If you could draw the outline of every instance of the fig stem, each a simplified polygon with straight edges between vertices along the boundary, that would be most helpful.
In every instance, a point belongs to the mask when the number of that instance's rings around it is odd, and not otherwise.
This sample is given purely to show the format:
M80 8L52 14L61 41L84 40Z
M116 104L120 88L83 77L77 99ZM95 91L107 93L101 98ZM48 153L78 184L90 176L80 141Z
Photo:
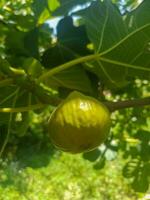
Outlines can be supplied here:
M113 112L117 110L128 108L135 107L146 106L150 105L150 97L145 97L147 98L138 99L134 99L121 101L115 102L104 102L105 106L109 109L110 112Z

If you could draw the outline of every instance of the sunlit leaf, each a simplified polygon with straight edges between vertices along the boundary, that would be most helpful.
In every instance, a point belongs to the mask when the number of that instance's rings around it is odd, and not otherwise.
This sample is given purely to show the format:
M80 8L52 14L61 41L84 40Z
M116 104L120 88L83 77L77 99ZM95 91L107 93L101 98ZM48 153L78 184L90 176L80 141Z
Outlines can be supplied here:
M94 45L94 48L96 52L102 52L107 49L111 47L123 38L126 34L126 28L124 22L123 24L123 19L119 11L115 5L113 5L110 1L106 1L100 2L102 1L96 1L91 4L88 8L81 11L77 12L77 14L82 16L85 22L85 23L87 30L88 35L91 41Z

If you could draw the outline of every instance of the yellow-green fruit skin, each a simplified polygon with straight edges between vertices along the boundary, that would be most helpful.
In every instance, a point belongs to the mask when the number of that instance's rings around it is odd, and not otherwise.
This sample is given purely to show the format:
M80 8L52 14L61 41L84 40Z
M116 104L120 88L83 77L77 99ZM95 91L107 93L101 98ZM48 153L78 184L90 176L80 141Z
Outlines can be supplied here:
M58 148L63 151L74 153L79 153L93 150L101 144L107 138L110 128L111 123L109 111L106 106L101 103L97 100L92 97L86 96L80 93L75 91L68 96L65 101L61 103L58 107L52 114L49 121L49 132L52 143Z

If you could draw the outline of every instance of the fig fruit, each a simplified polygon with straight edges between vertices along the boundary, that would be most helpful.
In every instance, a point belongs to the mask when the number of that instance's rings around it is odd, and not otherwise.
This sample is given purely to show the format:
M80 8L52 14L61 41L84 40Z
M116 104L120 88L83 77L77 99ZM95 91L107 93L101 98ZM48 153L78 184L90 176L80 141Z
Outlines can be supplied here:
M86 96L80 93L81 92L74 91L54 110L50 117L48 125L50 138L53 144L58 148L63 151L74 153L79 153L83 152L90 151L98 147L107 138L110 128L111 121L110 120L110 113L107 107L102 103L92 97Z

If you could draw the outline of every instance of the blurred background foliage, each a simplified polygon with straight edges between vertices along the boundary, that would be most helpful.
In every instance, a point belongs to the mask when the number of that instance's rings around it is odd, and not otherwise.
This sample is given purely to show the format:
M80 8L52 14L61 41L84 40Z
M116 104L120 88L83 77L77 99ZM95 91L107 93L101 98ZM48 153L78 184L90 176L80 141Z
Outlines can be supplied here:
M64 71L48 79L43 83L47 86L36 85L33 81L49 69L55 67L80 56L84 56L97 52L103 52L131 32L148 23L150 19L150 15L149 8L150 4L149 0L142 1L130 0L112 0L113 4L106 0L102 3L103 9L102 21L104 20L106 3L108 3L112 15L108 21L108 28L105 41L102 43L101 48L97 47L99 40L94 30L99 26L98 33L102 34L101 30L103 24L100 24L93 12L97 1L88 0L84 1L78 0L10 0L12 1L0 0L0 7L0 108L7 107L11 107L15 95L16 97L16 106L25 106L41 102L47 102L55 96L59 95L62 98L66 97L71 90L78 90L103 100L115 101L136 98L146 97L150 96L149 72L144 72L141 70L127 70L123 68L119 69L112 65L112 68L104 62L99 63L91 62L84 64L80 64L74 68ZM54 107L51 104L48 108L26 113L18 113L13 115L12 120L11 133L6 147L0 162L0 200L87 200L119 200L122 198L125 200L142 200L150 198L146 196L150 191L150 124L149 107L137 108L132 108L114 112L112 115L112 127L110 136L104 144L92 152L86 153L82 155L71 155L60 152L53 147L49 140L47 133L47 122L50 114ZM143 31L147 36L150 32L149 29L143 29L135 38L129 37L128 41L122 45L126 49L116 49L107 54L107 52L105 57L113 60L117 54L117 58L120 62L124 61L149 68L149 64L150 54L148 48L148 44L149 38L143 36ZM8 133L8 125L11 114L5 113L0 113L0 145L2 148ZM22 76L15 76L10 67L17 69L24 69L31 79L26 84ZM2 81L11 77L15 77L16 83L3 87ZM111 32L112 40L107 36L110 35L109 27L114 25L114 21L120 25ZM128 26L133 18L133 26L127 30L122 23L123 16L125 18L125 22ZM127 58L133 54L139 53L141 59L133 60ZM137 39L140 40L139 46L142 50L137 52ZM16 96L18 84L22 86L20 92ZM116 5L122 14L118 15L118 11L116 11ZM97 13L102 8L96 5ZM51 24L55 19L56 27ZM124 55L120 53L125 51ZM138 7L141 2L143 3Z

